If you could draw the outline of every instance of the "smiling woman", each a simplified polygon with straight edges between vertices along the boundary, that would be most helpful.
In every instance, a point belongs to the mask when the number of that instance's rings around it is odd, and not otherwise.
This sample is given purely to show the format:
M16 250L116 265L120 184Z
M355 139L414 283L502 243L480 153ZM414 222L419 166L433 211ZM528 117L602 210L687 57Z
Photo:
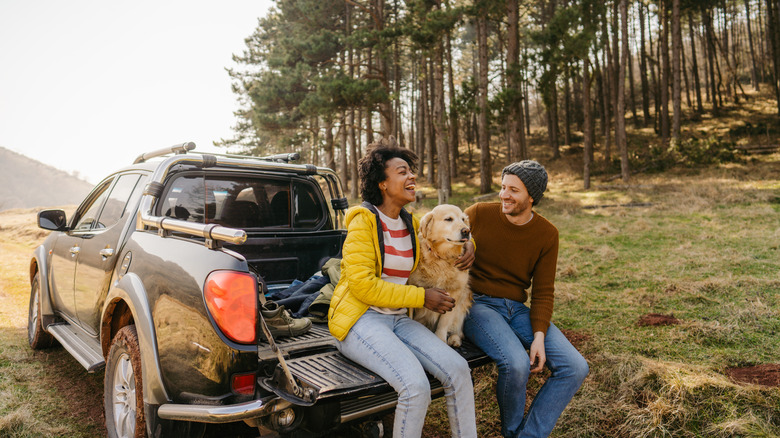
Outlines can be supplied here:
M265 16L272 4L272 0L241 0L222 3L177 0L163 2L143 1L127 3L80 0L65 2L44 0L33 2L0 2L0 40L15 43L0 45L0 60L7 67L0 70L0 145L69 172L75 171L94 184L119 161L130 164L135 156L150 149L189 140L196 142L201 150L215 149L213 142L230 136L237 104L231 89L231 79L224 69L233 66L232 55L244 49L244 39L251 35L259 18ZM109 148L111 153L96 153ZM43 101L47 110L40 111Z
M445 313L453 309L454 301L444 290L407 285L410 274L420 260L419 221L402 207L415 200L416 177L414 173L417 157L412 150L396 147L392 138L370 146L369 151L359 164L360 188L363 204L348 211L346 221L348 233L342 250L341 276L332 298L328 315L329 329L338 341L337 346L343 355L383 377L398 394L393 427L393 437L420 436L431 397L426 371L443 384L452 437L476 437L476 428L473 388L468 364L464 358L424 326L408 316L408 309L424 307L434 312Z

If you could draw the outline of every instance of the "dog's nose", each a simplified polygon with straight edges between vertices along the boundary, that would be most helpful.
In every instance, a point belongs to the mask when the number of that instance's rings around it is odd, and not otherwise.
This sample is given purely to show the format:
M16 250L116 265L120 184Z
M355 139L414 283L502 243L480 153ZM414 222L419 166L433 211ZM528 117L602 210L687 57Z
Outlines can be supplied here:
M461 234L463 238L468 238L470 234L470 229L468 228L462 228L461 230Z

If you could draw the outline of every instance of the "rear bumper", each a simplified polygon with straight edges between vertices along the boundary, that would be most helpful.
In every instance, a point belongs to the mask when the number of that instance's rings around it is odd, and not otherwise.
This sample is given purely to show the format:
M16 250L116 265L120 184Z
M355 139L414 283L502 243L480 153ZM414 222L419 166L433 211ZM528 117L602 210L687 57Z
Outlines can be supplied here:
M206 405L175 404L171 403L161 405L158 409L157 414L161 419L209 423L227 423L263 417L291 406L292 404L272 394L272 396L243 403L231 405L212 406Z

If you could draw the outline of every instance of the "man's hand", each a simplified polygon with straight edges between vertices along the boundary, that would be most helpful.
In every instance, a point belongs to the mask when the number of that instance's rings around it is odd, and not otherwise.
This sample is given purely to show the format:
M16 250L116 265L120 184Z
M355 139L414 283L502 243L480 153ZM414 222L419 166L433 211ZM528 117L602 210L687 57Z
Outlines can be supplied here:
M546 359L544 340L545 334L542 332L535 332L533 341L530 348L530 354L531 372L536 373L543 370Z
M425 291L425 300L424 307L438 313L443 314L453 309L454 305L454 299L444 290L437 288L427 288Z
M456 261L455 267L462 271L468 270L473 264L475 260L475 248L473 242L469 240L469 241L464 244L463 252Z

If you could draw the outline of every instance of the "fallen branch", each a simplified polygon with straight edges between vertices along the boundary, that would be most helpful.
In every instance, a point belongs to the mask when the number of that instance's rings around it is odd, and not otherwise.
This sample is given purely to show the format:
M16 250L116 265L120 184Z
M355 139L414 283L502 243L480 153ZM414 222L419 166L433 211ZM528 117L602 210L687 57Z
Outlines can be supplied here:
M625 204L608 204L600 205L584 206L583 209L591 209L610 208L619 207L628 208L645 207L649 207L655 205L652 203L627 203Z

